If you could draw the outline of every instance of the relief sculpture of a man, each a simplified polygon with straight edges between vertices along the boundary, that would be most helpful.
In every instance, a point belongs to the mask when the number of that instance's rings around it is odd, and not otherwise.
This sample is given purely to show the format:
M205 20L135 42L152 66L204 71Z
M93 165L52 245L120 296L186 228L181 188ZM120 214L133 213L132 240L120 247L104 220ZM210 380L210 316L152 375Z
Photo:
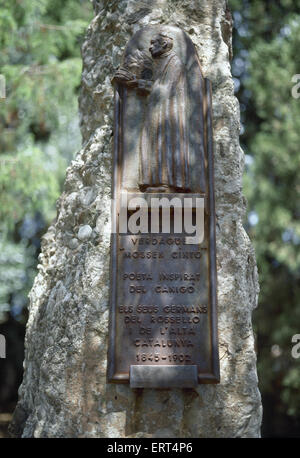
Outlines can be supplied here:
M137 50L138 56L129 56L127 64L116 72L114 79L119 83L131 88L136 88L138 94L147 96L147 102L145 110L144 120L139 143L139 160L140 164L139 183L140 190L144 192L190 192L189 163L189 142L188 123L186 111L187 105L187 95L185 67L173 50L173 39L165 34L159 33L152 38L149 50L153 60L153 82L137 73L141 65L138 61L142 62L143 71L150 71L149 57L143 52Z

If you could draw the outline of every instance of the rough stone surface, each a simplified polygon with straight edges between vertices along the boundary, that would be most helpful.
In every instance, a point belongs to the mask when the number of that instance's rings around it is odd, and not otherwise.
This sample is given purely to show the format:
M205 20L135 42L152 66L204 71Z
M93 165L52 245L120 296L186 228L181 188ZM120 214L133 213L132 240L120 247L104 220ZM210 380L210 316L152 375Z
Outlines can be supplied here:
M234 95L229 60L231 49L230 17L224 0L161 0L155 1L115 0L110 1L94 1L96 15L89 27L82 51L83 57L82 91L80 101L83 147L68 169L63 193L57 204L58 214L56 223L50 227L43 240L37 275L30 296L30 314L27 326L25 368L24 380L20 388L20 397L11 428L12 433L26 437L256 437L260 434L261 402L257 384L256 359L250 313L257 304L258 284L254 252L242 225L246 205L242 193L243 154L239 145L239 105ZM221 378L221 385L200 385L195 389L179 390L132 390L126 385L106 385L106 364L108 325L111 166L112 140L113 93L110 80L121 60L122 51L130 37L143 25L165 23L180 27L188 33L196 46L205 76L211 79L213 86L213 96L217 230L218 301ZM79 228L88 225L93 229L89 238L82 241L77 239Z
M91 237L92 233L92 229L90 225L85 225L81 227L80 228L78 232L78 238L82 241L87 240Z

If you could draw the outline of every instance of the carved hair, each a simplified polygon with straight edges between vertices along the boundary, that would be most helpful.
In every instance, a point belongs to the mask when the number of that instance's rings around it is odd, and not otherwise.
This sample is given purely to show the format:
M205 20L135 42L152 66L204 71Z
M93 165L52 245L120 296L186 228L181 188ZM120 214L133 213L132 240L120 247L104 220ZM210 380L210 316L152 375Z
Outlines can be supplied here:
M168 50L172 49L173 45L173 38L172 38L169 36L163 33L158 33L157 36L159 37L160 41L160 42L165 41L167 42L167 48Z

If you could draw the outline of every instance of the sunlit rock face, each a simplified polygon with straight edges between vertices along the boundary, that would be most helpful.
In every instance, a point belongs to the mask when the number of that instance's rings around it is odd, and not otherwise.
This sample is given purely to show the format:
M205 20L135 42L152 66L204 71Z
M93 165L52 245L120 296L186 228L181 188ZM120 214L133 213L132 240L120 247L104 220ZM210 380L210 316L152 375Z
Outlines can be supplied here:
M251 314L257 303L258 285L254 252L242 225L245 209L242 187L244 157L239 145L239 106L234 94L230 68L231 40L230 17L225 0L142 1L128 0L94 1L96 15L89 27L82 49L83 63L80 109L83 147L67 170L64 191L57 204L57 219L43 239L39 268L30 296L30 313L27 329L24 379L20 389L20 398L11 428L13 434L25 437L258 437L260 433L261 402L257 384L256 359L251 321ZM219 345L222 382L218 385L200 385L194 390L132 390L126 385L107 385L106 376L109 305L110 209L113 126L113 89L110 81L121 60L123 50L131 36L143 26L162 23L180 27L189 35L196 47L204 75L212 81L215 157Z

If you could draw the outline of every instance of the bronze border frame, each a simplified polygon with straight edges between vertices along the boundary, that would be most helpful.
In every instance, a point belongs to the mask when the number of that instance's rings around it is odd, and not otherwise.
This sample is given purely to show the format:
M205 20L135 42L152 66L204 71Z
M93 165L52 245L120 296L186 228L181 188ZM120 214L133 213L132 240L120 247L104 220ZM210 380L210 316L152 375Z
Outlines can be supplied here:
M204 85L205 89L204 100L205 151L205 157L207 161L207 185L206 192L208 196L208 205L207 210L209 217L209 284L210 309L211 331L211 346L212 350L211 359L211 363L212 369L211 373L198 373L198 383L220 383L219 355L218 346L217 291L216 250L216 234L214 183L214 161L213 138L212 113L212 93L211 82L206 78L204 78ZM111 234L110 277L111 281L110 300L109 335L107 373L107 379L108 383L129 383L130 371L130 367L127 373L117 373L115 366L115 350L117 290L117 272L118 234ZM112 197L117 204L114 210L116 213L116 227L118 227L120 185L120 170L122 163L122 105L121 100L124 95L125 88L120 85L115 85L114 122L113 163L112 190Z

